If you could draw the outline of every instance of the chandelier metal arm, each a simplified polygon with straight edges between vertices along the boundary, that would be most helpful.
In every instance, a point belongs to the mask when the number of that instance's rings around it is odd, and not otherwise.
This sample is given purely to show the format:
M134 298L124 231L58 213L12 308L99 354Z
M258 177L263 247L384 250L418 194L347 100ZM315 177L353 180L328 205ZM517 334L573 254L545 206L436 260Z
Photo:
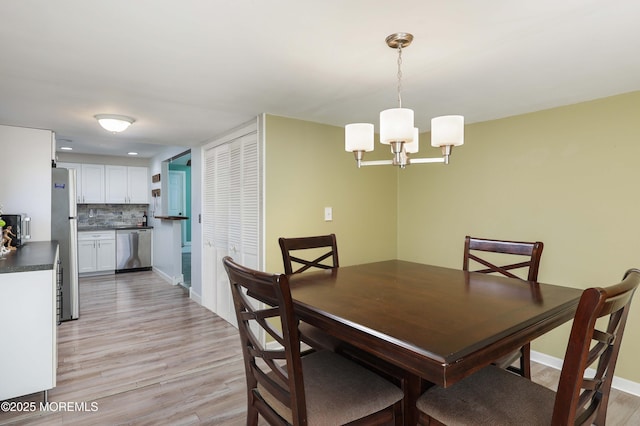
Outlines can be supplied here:
M447 159L444 157L436 157L432 158L413 158L409 159L408 163L411 164L416 164L437 163L448 163Z
M417 164L438 163L449 164L450 149L448 154L443 153L443 157L421 158L410 158L405 154L400 157L400 159L396 158L392 160L380 160L364 161L362 160L364 152L362 151L353 152L357 163L357 167L359 168L367 166L390 165L399 166L403 168L410 164Z
M358 162L358 167L370 166L385 165L393 165L393 160L374 160L370 161L362 161Z
M441 163L448 164L447 159L443 157L436 157L432 158L408 158L405 166L411 164ZM393 160L384 160L364 161L360 160L358 163L358 168L366 166L389 165L398 165L402 167L404 166L402 165Z

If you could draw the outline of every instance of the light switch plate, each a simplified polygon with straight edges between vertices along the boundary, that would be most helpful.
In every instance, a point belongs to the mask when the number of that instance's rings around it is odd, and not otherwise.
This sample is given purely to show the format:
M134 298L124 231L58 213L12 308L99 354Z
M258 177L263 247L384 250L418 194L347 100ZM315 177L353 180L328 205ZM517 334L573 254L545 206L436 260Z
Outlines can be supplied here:
M324 212L324 217L325 221L332 221L332 207L325 207Z

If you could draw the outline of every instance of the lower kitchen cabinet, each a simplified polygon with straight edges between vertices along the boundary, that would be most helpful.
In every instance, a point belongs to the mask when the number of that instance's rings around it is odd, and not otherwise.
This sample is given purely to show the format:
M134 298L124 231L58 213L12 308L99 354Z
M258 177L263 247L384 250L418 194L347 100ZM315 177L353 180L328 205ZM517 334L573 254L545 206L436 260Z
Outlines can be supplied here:
M0 320L2 332L0 336L0 401L38 392L47 391L56 386L57 370L57 300L56 269L58 257L57 243L45 242L30 242L0 262ZM13 270L23 270L23 272L6 272ZM2 413L0 409L0 423L2 423Z
M115 271L116 263L116 246L115 231L91 231L87 232L78 232L78 270L80 274L97 273L109 273Z

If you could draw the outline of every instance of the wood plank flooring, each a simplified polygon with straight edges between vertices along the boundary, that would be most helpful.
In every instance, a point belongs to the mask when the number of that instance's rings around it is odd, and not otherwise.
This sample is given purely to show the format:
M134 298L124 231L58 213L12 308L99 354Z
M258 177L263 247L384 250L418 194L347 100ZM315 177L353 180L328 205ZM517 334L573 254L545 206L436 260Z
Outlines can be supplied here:
M49 392L49 401L56 410L19 413L0 413L0 425L208 425L239 426L245 424L245 379L237 330L209 311L189 299L187 291L182 286L172 286L152 272L131 273L80 279L81 318L76 321L65 322L58 327L58 386ZM611 397L608 419L608 425L640 424L640 398L614 390ZM534 363L531 368L534 380L552 389L557 385L558 374L556 370ZM12 401L42 401L42 394L33 394ZM75 411L59 409L63 403L80 403Z
M182 286L171 286L151 271L98 277L84 278L80 281L81 312L79 320L62 323L58 328L59 360L57 387L49 392L49 402L96 402L98 410L93 412L68 412L0 413L0 424L57 425L116 424L157 425L162 424L184 424L244 425L246 403L244 370L237 331L222 319L189 299L187 291ZM42 394L36 394L24 399L41 402Z

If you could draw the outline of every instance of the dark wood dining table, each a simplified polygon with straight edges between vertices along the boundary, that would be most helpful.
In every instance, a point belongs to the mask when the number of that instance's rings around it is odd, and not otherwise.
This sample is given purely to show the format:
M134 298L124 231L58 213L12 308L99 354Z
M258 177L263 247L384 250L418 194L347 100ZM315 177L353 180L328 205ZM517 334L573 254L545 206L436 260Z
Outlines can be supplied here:
M293 275L289 277L296 312L301 319L375 357L398 367L408 374L409 379L405 385L405 424L416 424L415 401L427 383L447 387L569 320L573 318L581 293L580 289L540 283L398 260L385 261Z

